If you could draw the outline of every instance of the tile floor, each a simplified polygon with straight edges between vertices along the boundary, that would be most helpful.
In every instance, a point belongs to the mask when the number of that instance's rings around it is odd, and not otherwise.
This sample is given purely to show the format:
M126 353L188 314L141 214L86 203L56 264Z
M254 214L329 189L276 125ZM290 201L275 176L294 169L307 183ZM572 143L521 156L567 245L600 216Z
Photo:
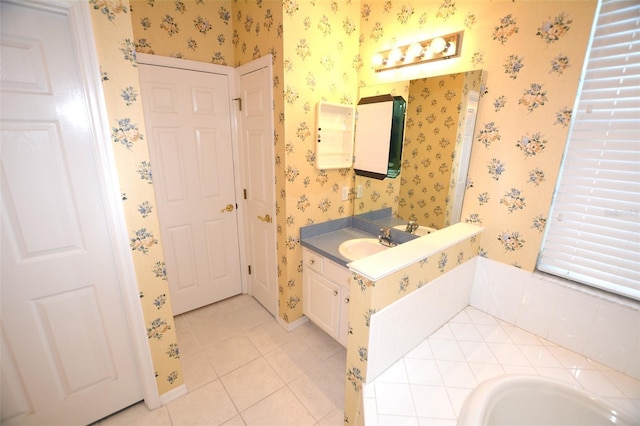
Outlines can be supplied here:
M209 426L224 425L307 425L316 426L343 425L344 393L344 378L346 362L346 350L318 328L309 322L287 333L267 311L250 296L240 295L176 317L176 327L187 394L151 412L141 402L95 424L102 426L133 425L205 425Z
M640 381L634 379L474 308L467 307L364 388L365 419L367 426L406 425L445 425L455 426L464 400L478 384L488 379L505 374L530 374L543 376L566 382L608 400L623 409L636 418L640 418Z

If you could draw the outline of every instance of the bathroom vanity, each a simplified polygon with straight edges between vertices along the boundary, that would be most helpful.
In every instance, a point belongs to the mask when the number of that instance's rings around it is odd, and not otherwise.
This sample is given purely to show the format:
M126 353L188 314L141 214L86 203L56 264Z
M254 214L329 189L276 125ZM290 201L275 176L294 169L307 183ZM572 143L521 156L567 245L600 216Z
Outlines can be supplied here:
M346 347L349 324L348 312L349 302L349 287L352 274L347 268L307 248L303 248L303 312L314 323L342 345Z

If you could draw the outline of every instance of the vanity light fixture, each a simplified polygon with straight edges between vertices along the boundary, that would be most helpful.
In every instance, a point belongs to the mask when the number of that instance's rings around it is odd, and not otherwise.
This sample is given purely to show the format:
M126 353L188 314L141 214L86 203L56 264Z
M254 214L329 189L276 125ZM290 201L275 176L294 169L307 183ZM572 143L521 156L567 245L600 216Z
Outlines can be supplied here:
M408 45L400 46L374 54L372 61L374 69L377 72L438 60L455 58L460 56L464 31L458 32L413 43Z

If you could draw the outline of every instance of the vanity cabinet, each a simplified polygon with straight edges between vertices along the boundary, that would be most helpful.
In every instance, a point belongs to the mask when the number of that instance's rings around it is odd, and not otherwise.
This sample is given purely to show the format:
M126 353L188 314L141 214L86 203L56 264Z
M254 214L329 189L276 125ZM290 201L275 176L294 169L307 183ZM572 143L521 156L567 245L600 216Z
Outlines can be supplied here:
M349 324L349 286L353 274L346 268L306 248L303 248L303 313L313 322L341 344L346 347Z

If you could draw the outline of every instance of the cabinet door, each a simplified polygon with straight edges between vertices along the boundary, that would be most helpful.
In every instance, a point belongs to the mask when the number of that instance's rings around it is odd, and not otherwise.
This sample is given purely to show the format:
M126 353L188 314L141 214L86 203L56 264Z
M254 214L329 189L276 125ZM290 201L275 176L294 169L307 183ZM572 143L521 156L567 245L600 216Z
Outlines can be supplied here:
M340 322L339 329L338 340L340 344L346 347L347 345L347 339L349 332L349 311L350 293L349 289L342 288L340 298Z
M311 270L304 271L304 312L307 317L337 341L339 332L340 302L340 288L336 285Z

